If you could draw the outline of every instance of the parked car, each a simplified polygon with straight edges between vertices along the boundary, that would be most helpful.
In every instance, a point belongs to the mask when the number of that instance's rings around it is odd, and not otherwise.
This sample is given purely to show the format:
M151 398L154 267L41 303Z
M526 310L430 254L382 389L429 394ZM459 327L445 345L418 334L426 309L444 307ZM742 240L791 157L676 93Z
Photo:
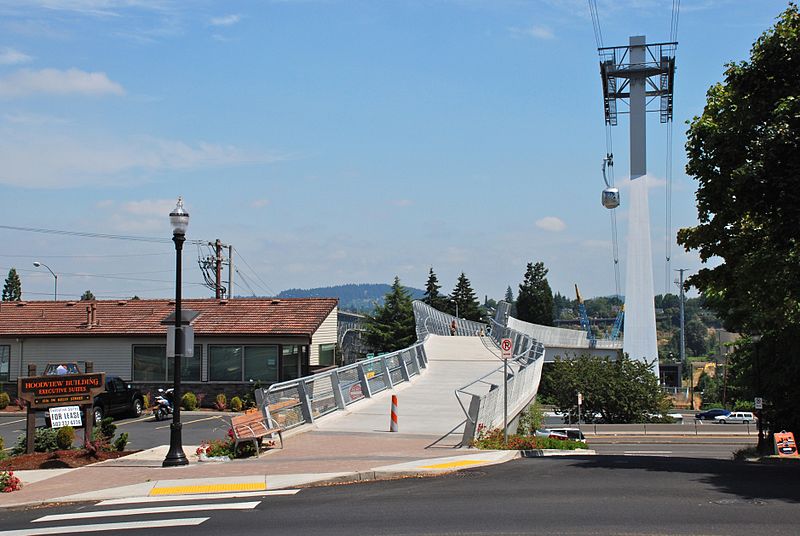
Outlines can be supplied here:
M731 413L729 410L721 409L712 409L702 412L698 413L694 416L696 420L709 420L713 421L719 416L727 416Z
M576 428L558 428L556 429L550 429L551 433L565 435L567 439L586 443L586 439L584 435L580 429Z
M95 424L99 424L105 416L114 416L127 414L137 418L142 415L144 408L143 396L139 390L134 388L125 382L118 376L106 376L106 391L95 396L93 402L93 411ZM49 412L47 413L45 418L46 424L49 428L50 424Z
M756 418L752 412L733 412L726 416L722 415L715 417L714 422L719 424L734 423L754 423L756 420Z
M566 440L570 438L564 433L548 429L538 429L535 432L535 437L556 439L562 440Z

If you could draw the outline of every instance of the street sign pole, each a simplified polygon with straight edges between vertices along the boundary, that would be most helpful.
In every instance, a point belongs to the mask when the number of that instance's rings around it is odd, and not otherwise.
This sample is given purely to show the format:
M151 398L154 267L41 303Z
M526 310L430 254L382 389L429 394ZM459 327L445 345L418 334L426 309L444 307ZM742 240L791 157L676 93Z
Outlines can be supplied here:
M508 441L508 400L507 395L508 367L508 359L512 357L513 353L513 341L509 338L505 338L501 340L501 353L504 364L504 382L503 380L504 388L504 445L507 446Z
M578 406L578 426L580 432L581 430L581 407L583 399L582 393L579 392L577 396Z

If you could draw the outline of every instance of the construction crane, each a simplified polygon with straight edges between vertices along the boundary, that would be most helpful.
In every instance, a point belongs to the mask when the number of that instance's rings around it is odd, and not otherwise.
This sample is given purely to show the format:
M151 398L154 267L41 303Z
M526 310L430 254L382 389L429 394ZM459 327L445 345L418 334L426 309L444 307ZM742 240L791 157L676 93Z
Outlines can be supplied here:
M581 328L586 331L590 347L595 347L596 343L596 338L591 328L591 327L586 309L578 289L577 284L575 284L575 288L579 311Z
M624 306L623 304L615 320L610 336L610 340L617 340L619 336L621 329L623 325L624 315Z

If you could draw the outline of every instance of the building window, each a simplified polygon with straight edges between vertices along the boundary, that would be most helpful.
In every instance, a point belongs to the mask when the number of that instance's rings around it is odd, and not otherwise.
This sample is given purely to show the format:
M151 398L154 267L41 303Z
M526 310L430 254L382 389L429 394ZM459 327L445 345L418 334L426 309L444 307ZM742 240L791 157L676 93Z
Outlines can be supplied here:
M209 381L242 381L242 358L243 348L240 346L213 346L209 345Z
M271 382L278 382L278 346L247 346L244 350L244 364L245 380L257 380Z
M324 366L335 365L335 344L320 344L319 347L319 365Z
M10 345L0 345L0 381L10 381Z
M134 345L133 350L133 381L142 382L165 382L173 380L172 358L166 358L166 345ZM182 371L181 376L184 381L197 382L201 381L200 370L202 358L202 345L194 345L194 357L182 357L181 367Z
M278 381L278 345L257 345L249 346L227 345L225 346L209 346L209 381L233 381L238 382L251 381L274 382Z
M296 345L284 345L282 348L282 361L281 368L283 381L300 378L300 373L299 367L300 365L300 346Z

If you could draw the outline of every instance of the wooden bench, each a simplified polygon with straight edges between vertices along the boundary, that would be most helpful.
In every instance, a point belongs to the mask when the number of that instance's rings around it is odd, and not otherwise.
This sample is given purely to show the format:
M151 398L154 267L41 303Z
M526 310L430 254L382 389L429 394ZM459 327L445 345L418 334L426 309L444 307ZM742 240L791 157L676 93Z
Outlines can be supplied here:
M231 417L231 426L233 433L234 443L234 453L238 450L239 443L248 442L252 442L256 450L256 456L260 454L263 438L277 434L280 441L280 448L283 449L283 441L282 436L283 428L278 425L272 418L264 418L260 411L256 411L237 416Z

